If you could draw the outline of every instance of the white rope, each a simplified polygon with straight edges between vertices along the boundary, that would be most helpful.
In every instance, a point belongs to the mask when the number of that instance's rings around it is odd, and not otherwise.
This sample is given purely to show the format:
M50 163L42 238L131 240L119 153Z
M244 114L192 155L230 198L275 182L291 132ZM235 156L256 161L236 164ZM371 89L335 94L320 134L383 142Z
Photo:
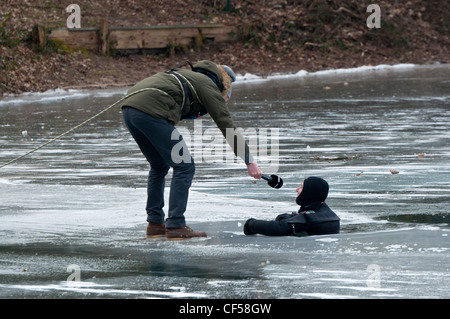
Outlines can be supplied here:
M51 143L59 139L87 123L101 115L127 98L138 93L149 90L151 90L154 88L144 88L131 93L120 99L114 103L90 118L86 120L65 132L50 140L46 142L32 150L24 154L5 163L1 165L0 164L0 168L2 168L15 162L42 148Z

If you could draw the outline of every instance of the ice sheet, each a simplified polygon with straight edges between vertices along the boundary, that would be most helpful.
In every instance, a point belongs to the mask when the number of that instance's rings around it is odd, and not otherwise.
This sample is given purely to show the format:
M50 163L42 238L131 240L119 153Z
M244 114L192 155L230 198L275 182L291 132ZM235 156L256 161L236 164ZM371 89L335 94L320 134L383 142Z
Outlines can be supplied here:
M284 178L284 187L275 191L263 181L253 182L241 161L217 163L198 160L186 215L188 226L208 233L208 238L181 242L145 239L146 217L145 208L148 165L121 121L119 110L112 111L68 136L21 160L0 170L0 298L61 298L448 298L450 253L449 239L450 149L449 66L419 66L370 67L362 69L277 75L264 79L238 81L229 106L238 127L256 129L247 133L252 137L261 128L279 128L279 141L273 145L279 147L278 174ZM64 90L4 98L0 102L0 163L20 155L86 119L122 97L126 89L109 90ZM278 214L296 211L295 188L309 175L320 175L331 183L327 202L341 217L341 234L332 236L282 237L244 236L242 229L247 218L273 219ZM81 282L68 282L71 264L79 267ZM215 123L204 118L202 132L212 132ZM182 122L187 135L194 131L194 122ZM260 158L262 169L268 169L269 153ZM207 135L202 151L211 151ZM171 180L171 171L167 177L167 187Z

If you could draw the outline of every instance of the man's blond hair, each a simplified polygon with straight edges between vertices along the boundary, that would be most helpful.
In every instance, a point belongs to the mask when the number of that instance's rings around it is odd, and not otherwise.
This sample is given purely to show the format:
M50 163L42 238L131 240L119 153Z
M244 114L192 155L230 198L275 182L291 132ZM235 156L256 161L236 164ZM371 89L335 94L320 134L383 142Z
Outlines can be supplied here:
M231 87L231 77L221 65L217 65L218 68L222 76L223 80L223 86L224 88L222 92L222 96L225 98L227 95Z

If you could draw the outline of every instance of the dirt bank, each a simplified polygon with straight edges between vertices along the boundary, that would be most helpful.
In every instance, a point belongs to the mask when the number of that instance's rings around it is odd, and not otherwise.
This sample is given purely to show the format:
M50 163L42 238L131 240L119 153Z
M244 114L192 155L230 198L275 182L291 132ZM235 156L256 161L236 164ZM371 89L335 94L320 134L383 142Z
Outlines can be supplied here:
M450 3L446 0L422 1L416 0L397 2L379 1L381 12L381 28L368 28L366 21L371 13L366 11L368 4L358 0L300 1L231 1L230 11L225 10L226 1L180 1L137 1L129 0L75 1L81 7L82 27L97 26L100 20L106 17L112 26L161 25L207 23L221 23L238 27L240 31L236 36L236 42L224 44L207 44L199 52L192 49L170 56L168 52L123 56L104 56L84 50L75 50L49 44L44 48L39 48L32 44L32 29L35 24L41 24L48 28L64 27L68 16L65 8L74 1L61 1L56 4L52 1L33 0L23 1L4 0L0 9L0 93L5 94L17 94L28 91L44 91L49 89L121 86L130 85L156 72L166 70L185 58L191 60L208 59L232 66L235 71L242 74L248 72L263 75L280 72L314 71L327 69L368 65L406 63L425 64L439 62L449 62L450 50Z

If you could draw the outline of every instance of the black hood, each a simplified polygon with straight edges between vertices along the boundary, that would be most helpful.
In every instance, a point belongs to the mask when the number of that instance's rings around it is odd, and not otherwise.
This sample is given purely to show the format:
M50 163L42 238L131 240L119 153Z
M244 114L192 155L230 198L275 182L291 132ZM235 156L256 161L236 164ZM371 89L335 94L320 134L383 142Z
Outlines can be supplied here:
M328 183L323 179L319 177L311 176L304 180L303 185L303 189L299 196L296 199L296 203L302 207L306 206L310 203L321 203L325 201L327 197L329 189Z

